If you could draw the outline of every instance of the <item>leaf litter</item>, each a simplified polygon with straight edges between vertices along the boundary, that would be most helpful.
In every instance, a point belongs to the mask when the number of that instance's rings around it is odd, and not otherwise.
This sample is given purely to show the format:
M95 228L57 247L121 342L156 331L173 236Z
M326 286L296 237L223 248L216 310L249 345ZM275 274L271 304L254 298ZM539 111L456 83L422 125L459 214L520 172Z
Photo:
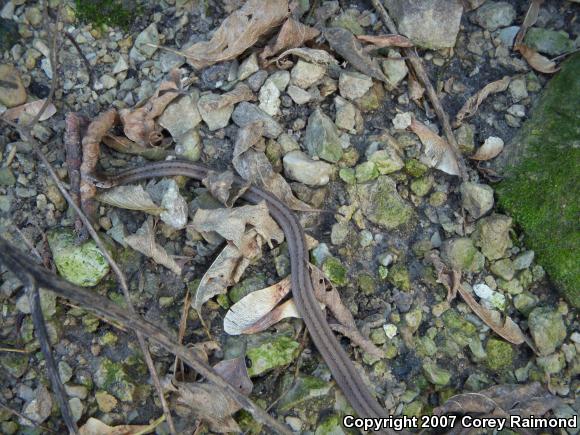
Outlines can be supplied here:
M436 168L451 175L459 175L459 165L452 149L448 142L434 132L424 124L413 118L409 127L419 138L424 146L423 154L420 159L430 167Z
M465 120L474 116L482 102L486 100L489 95L505 91L511 81L511 77L506 76L501 79L487 84L479 91L474 95L468 98L467 100L456 116L455 123L455 127L459 127L463 122Z
M300 47L306 42L315 38L320 34L319 30L301 23L292 18L288 18L282 26L274 41L265 47L263 51L260 54L260 59L265 60L285 50Z

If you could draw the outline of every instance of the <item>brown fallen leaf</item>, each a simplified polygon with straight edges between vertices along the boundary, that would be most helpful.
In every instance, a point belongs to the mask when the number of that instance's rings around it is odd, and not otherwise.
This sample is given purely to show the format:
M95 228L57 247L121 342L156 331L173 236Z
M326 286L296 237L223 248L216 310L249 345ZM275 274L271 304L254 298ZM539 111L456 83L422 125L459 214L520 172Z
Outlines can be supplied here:
M155 425L130 425L110 426L91 416L82 427L79 428L79 435L126 435L147 434L155 431L155 428L159 423Z
M256 205L248 205L232 208L208 209L198 209L195 214L193 220L192 225L194 229L202 233L207 232L217 232L225 239L232 242L238 249L242 248L244 242L243 240L247 232L246 228L252 228L272 247L272 240L281 243L284 239L284 234L276 222L270 217L268 207L264 201Z
M475 314L495 332L500 336L511 343L518 345L527 341L523 333L517 324L508 316L506 316L504 322L497 321L490 310L486 309L477 302L470 292L461 285L457 286L457 292L461 295L463 299L470 307Z
M126 154L138 155L150 160L163 160L168 156L169 152L161 146L153 146L145 147L134 142L123 136L119 136L108 134L103 137L102 142L110 148L118 152Z
M527 46L521 44L515 48L519 51L522 56L533 69L539 72L547 74L552 74L560 70L560 69L555 62L550 60L533 49Z
M465 119L472 117L477 111L481 103L490 95L496 93L505 91L508 87L512 77L506 76L501 79L490 83L486 85L474 95L468 98L467 100L456 116L454 124L455 127L459 127Z
M239 199L250 186L250 183L245 182L242 186L234 184L235 178L233 172L228 170L220 173L213 171L209 171L207 177L201 181L208 189L211 195L227 207L231 208L237 199Z
M264 127L262 122L258 122L249 124L239 130L234 147L232 163L239 175L245 180L260 187L263 187L285 203L291 208L295 210L306 211L312 211L312 207L296 198L286 180L279 174L274 171L270 162L263 152L265 147L263 137ZM256 148L260 148L259 152Z
M11 108L5 111L0 117L9 121L13 121L17 120L23 116L30 117L31 119L35 117L45 104L46 99L43 99L23 104L19 106ZM43 121L48 119L54 115L57 111L56 107L50 102L39 119L39 121Z
M410 99L416 102L420 101L423 97L425 89L415 77L411 74L409 74L408 81L408 90Z
M225 433L231 432L240 433L241 429L233 418L232 415L241 408L230 396L226 395L217 387L213 384L196 382L197 383L173 382L176 389L176 395L173 399L172 409L180 416L186 418L196 418L207 424L212 432Z
M418 136L424 146L423 155L421 159L427 165L438 169L451 175L460 175L459 166L454 153L447 141L435 133L425 125L419 121L413 118L409 128Z
M172 102L179 94L179 77L171 76L169 80L162 82L154 95L150 98L142 105L138 107L130 109L121 109L119 113L125 135L132 141L143 147L147 147L157 145L160 143L162 136L160 127L157 125L156 120L163 112L168 104Z
M541 4L545 1L543 0L531 0L523 22L515 38L514 43L514 48L515 48L521 45L523 41L529 27L533 26L537 20Z
M324 35L332 49L344 59L351 64L353 68L364 74L383 82L387 83L388 81L376 59L372 57L362 49L361 44L351 32L343 28L336 27L326 29Z
M472 160L485 161L495 158L496 156L500 154L504 147L504 141L500 138L494 137L490 137L485 140L483 145L477 149L474 155L470 157Z
M261 60L265 60L281 52L281 51L302 46L305 42L315 38L320 34L320 31L312 27L307 26L292 18L288 18L282 26L274 42L265 47L260 56Z
M193 308L199 311L205 302L211 298L217 295L226 293L228 287L238 282L246 268L256 259L261 255L261 251L263 240L258 234L254 228L243 235L240 248L236 247L233 243L228 243L210 266L202 278L191 304Z
M125 242L132 248L140 252L144 255L151 258L157 263L166 267L178 275L181 275L181 268L169 254L165 250L163 247L156 243L153 225L153 218L149 217L135 234L125 237Z
M98 161L100 153L100 142L104 136L113 125L117 116L116 109L111 109L101 114L89 124L87 131L82 140L82 160L80 168L80 195L81 207L90 219L95 220L96 216L96 205L94 201L96 190L92 177L95 171Z
M253 383L249 377L244 356L239 357L218 362L213 368L221 377L243 394L247 396L253 391Z
M248 0L242 7L227 17L215 32L211 40L197 43L186 49L181 53L195 69L200 69L224 61L235 58L257 42L259 38L281 23L288 14L288 0Z
M388 47L402 47L406 48L414 46L412 42L407 38L401 35L393 34L389 35L358 35L357 38L359 40L373 45L372 49L378 49Z
M149 193L145 191L141 185L130 185L128 186L120 186L106 190L95 198L99 201L112 206L125 209L140 211L142 211L155 216L158 216L165 210L153 202Z
M562 404L562 400L546 391L538 381L533 383L521 385L513 384L497 385L479 392L458 394L449 398L442 406L437 407L432 411L436 415L443 415L447 414L458 415L465 415L469 414L477 418L489 418L506 419L506 427L510 427L510 416L519 416L523 418L527 418L532 416L541 417ZM454 434L475 433L480 433L466 428L459 424L450 433ZM518 433L527 434L535 433L535 431L528 431L522 428L517 428Z

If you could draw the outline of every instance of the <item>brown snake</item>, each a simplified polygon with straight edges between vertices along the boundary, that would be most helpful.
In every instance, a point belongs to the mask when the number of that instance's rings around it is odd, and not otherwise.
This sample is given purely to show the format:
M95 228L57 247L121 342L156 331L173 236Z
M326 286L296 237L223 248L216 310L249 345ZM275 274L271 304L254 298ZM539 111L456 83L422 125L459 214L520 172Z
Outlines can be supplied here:
M305 242L305 235L297 217L282 201L272 194L258 187L250 186L241 197L254 204L265 201L272 217L282 229L287 240L291 267L291 281L292 293L296 306L304 321L315 345L330 369L335 380L356 412L361 417L372 417L376 418L387 417L386 412L372 395L349 358L334 335L327 322L326 318L315 297L308 267L308 252ZM135 169L129 169L118 174L97 180L95 184L102 189L140 181L151 178L169 176L183 176L202 181L211 170L203 166L183 161L165 161L163 162L150 163ZM242 178L237 178L236 182L243 183Z

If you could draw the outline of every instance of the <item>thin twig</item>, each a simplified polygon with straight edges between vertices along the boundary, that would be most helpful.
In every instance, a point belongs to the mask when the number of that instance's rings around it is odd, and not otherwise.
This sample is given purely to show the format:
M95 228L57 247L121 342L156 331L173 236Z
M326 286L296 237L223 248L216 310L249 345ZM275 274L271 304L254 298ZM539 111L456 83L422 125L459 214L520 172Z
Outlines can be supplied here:
M30 285L26 288L32 319L41 350L45 359L49 378L51 383L54 395L60 408L63 419L70 433L78 434L79 430L71 411L64 386L60 377L49 340L45 322L40 303L40 293L35 281L31 280Z
M422 83L433 108L441 124L447 140L458 163L461 178L466 180L468 175L466 166L458 145L452 130L448 115L443 108L436 92L432 85L423 65L421 59L413 48L401 48L404 54L415 73L417 77ZM397 27L380 0L371 0L372 5L378 13L384 25L390 33L399 34Z
M69 32L65 30L64 34L74 46L82 60L89 76L89 81L88 85L90 89L93 89L95 80L94 79L94 72L92 67L90 63L84 54L80 46L73 35Z
M259 422L282 434L291 435L291 431L284 425L273 418L219 375L215 370L197 356L195 351L177 343L162 329L156 325L125 309L120 308L113 301L90 290L72 284L49 272L35 263L17 248L0 236L0 261L20 279L26 285L30 285L31 280L35 280L40 287L51 290L61 297L71 300L102 316L119 323L125 327L149 338L180 358L199 374L215 385L224 394L232 397L235 402L247 411Z

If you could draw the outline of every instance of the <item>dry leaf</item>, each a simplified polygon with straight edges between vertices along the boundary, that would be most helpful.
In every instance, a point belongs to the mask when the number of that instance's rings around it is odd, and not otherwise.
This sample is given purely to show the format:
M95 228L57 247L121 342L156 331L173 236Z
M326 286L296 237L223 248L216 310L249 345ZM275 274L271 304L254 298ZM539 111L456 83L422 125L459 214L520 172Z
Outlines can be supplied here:
M243 101L253 101L257 99L254 94L247 84L243 83L238 83L234 89L226 93L221 95L216 99L200 99L198 105L205 113L216 111Z
M491 310L489 310L480 305L468 291L460 284L457 288L458 292L478 317L500 336L511 343L518 345L524 343L526 340L523 333L519 327L510 317L506 316L504 323L498 322L492 314Z
M223 204L230 209L238 198L239 199L250 186L247 182L242 185L236 185L235 180L236 178L232 171L227 171L222 172L208 171L208 175L202 181L214 198L218 199Z
M540 7L544 0L531 0L526 15L522 24L518 32L514 41L514 47L517 49L521 44L527 32L528 28L534 25L538 17Z
M231 385L235 387L239 392L247 396L253 391L253 383L248 374L244 355L230 360L224 360L217 363L213 368L219 375Z
M510 76L506 76L499 80L489 83L474 95L469 98L457 114L455 121L455 127L459 127L465 119L472 117L477 111L481 103L490 95L496 93L506 91L511 80Z
M288 277L283 280L271 286L258 290L252 292L231 306L224 318L224 331L230 335L251 334L267 328L278 321L283 319L278 312L274 322L262 328L258 329L254 327L256 323L272 312L278 304L291 290L291 285L290 278ZM267 322L259 322L262 326Z
M492 159L501 153L504 147L504 141L500 138L494 137L490 137L485 140L483 146L479 147L474 155L470 157L472 160L485 161Z
M23 115L28 116L26 117L34 118L42 108L44 106L46 99L43 99L23 104L19 106L11 108L5 111L1 116L4 119L11 121L17 120ZM43 121L48 119L54 115L57 110L53 103L49 103L39 119L39 121Z
M420 83L411 73L408 78L408 86L409 98L414 101L417 102L422 99L425 91L424 87Z
M166 252L164 248L156 243L154 235L153 220L150 216L135 234L125 237L125 242L132 248L140 252L144 255L153 259L157 263L166 267L178 275L181 275L181 268L170 255Z
M284 234L276 222L270 217L268 208L265 202L261 202L256 205L249 205L228 209L229 208L213 209L198 209L195 214L193 220L192 225L194 229L200 232L208 232L215 231L225 239L232 242L237 248L241 250L243 245L247 227L252 228L272 247L272 240L281 243L284 238Z
M120 208L145 212L152 215L158 216L165 210L153 202L148 192L145 191L141 185L130 185L128 186L119 186L105 191L97 196L98 200L109 205Z
M487 418L506 419L506 427L509 427L510 416L519 416L523 418L528 418L532 416L540 417L562 405L562 400L546 391L538 381L530 384L521 385L513 384L497 385L479 392L459 394L451 397L441 406L433 410L435 415L453 414L458 415L472 414L474 417L483 419ZM466 429L460 424L449 432L453 434L458 433L476 433L471 429ZM522 434L531 434L537 432L521 428L513 428Z
M101 114L89 124L85 135L82 140L82 162L80 168L80 174L81 178L80 185L80 191L81 207L90 219L95 219L96 215L96 206L94 200L96 193L96 188L91 177L93 176L97 165L100 153L100 143L103 137L114 124L117 114L115 109L111 109Z
M338 61L330 54L324 50L303 47L299 48L290 49L285 51L277 57L275 61L278 67L283 67L282 62L284 58L291 55L295 56L304 60L308 62L320 65L326 65L324 66L334 65L338 66ZM274 60L270 60L269 64L274 62Z
M422 123L413 118L409 128L419 137L424 147L424 153L421 159L427 165L438 169L451 175L459 175L459 165L451 148L447 141L439 136Z
M155 430L155 426L151 425L122 425L113 427L106 424L95 418L90 417L83 426L79 428L79 435L125 435L144 434L153 432Z
M235 58L257 42L260 37L281 23L288 13L288 0L248 0L241 8L226 18L215 32L211 40L197 43L188 48L181 53L195 69L200 69L216 63Z
M168 104L172 102L179 94L178 80L173 77L170 80L162 82L154 95L141 106L131 109L122 109L119 113L125 135L132 141L144 147L154 145L159 143L162 136L160 127L157 125L156 120L163 112Z
M177 382L173 384L177 387L177 396L174 400L172 408L176 413L182 417L194 417L208 424L211 431L219 433L224 433L231 432L240 433L241 429L231 415L240 410L240 406L229 396L223 393L221 389L212 384L206 383L187 383Z
M290 187L284 178L273 170L271 163L265 155L263 151L258 151L253 148L263 144L263 140L262 136L264 129L262 122L258 122L249 124L239 130L235 143L232 163L239 175L245 180L260 187L263 187L285 203L291 208L295 210L310 211L311 207L306 204L295 197Z
M413 43L407 38L402 35L392 34L390 35L360 35L356 37L361 41L366 42L374 45L373 49L378 49L388 47L402 47L404 48L413 47Z
M232 243L228 243L211 265L201 280L192 303L192 307L199 311L202 305L211 298L219 294L224 294L229 286L233 285L239 281L243 273L250 263L261 255L261 248L264 240L257 233L255 229L250 229L242 238L240 250Z
M166 149L156 146L145 147L134 142L123 136L117 136L110 134L108 134L103 137L102 142L110 148L118 152L126 154L138 155L150 160L164 160L169 153Z
M550 60L533 49L527 46L523 45L519 45L517 49L520 53L526 60L529 65L535 70L547 74L552 74L556 72L560 69L555 62Z
M260 55L260 58L264 60L277 54L284 50L295 48L302 46L305 42L315 38L320 34L320 31L312 27L307 26L297 21L292 18L288 18L281 28L273 44L266 46Z
M372 58L368 53L364 52L360 43L351 32L343 28L329 28L325 30L324 35L333 50L348 62L357 70L362 73L376 79L387 83L388 81L376 59Z

